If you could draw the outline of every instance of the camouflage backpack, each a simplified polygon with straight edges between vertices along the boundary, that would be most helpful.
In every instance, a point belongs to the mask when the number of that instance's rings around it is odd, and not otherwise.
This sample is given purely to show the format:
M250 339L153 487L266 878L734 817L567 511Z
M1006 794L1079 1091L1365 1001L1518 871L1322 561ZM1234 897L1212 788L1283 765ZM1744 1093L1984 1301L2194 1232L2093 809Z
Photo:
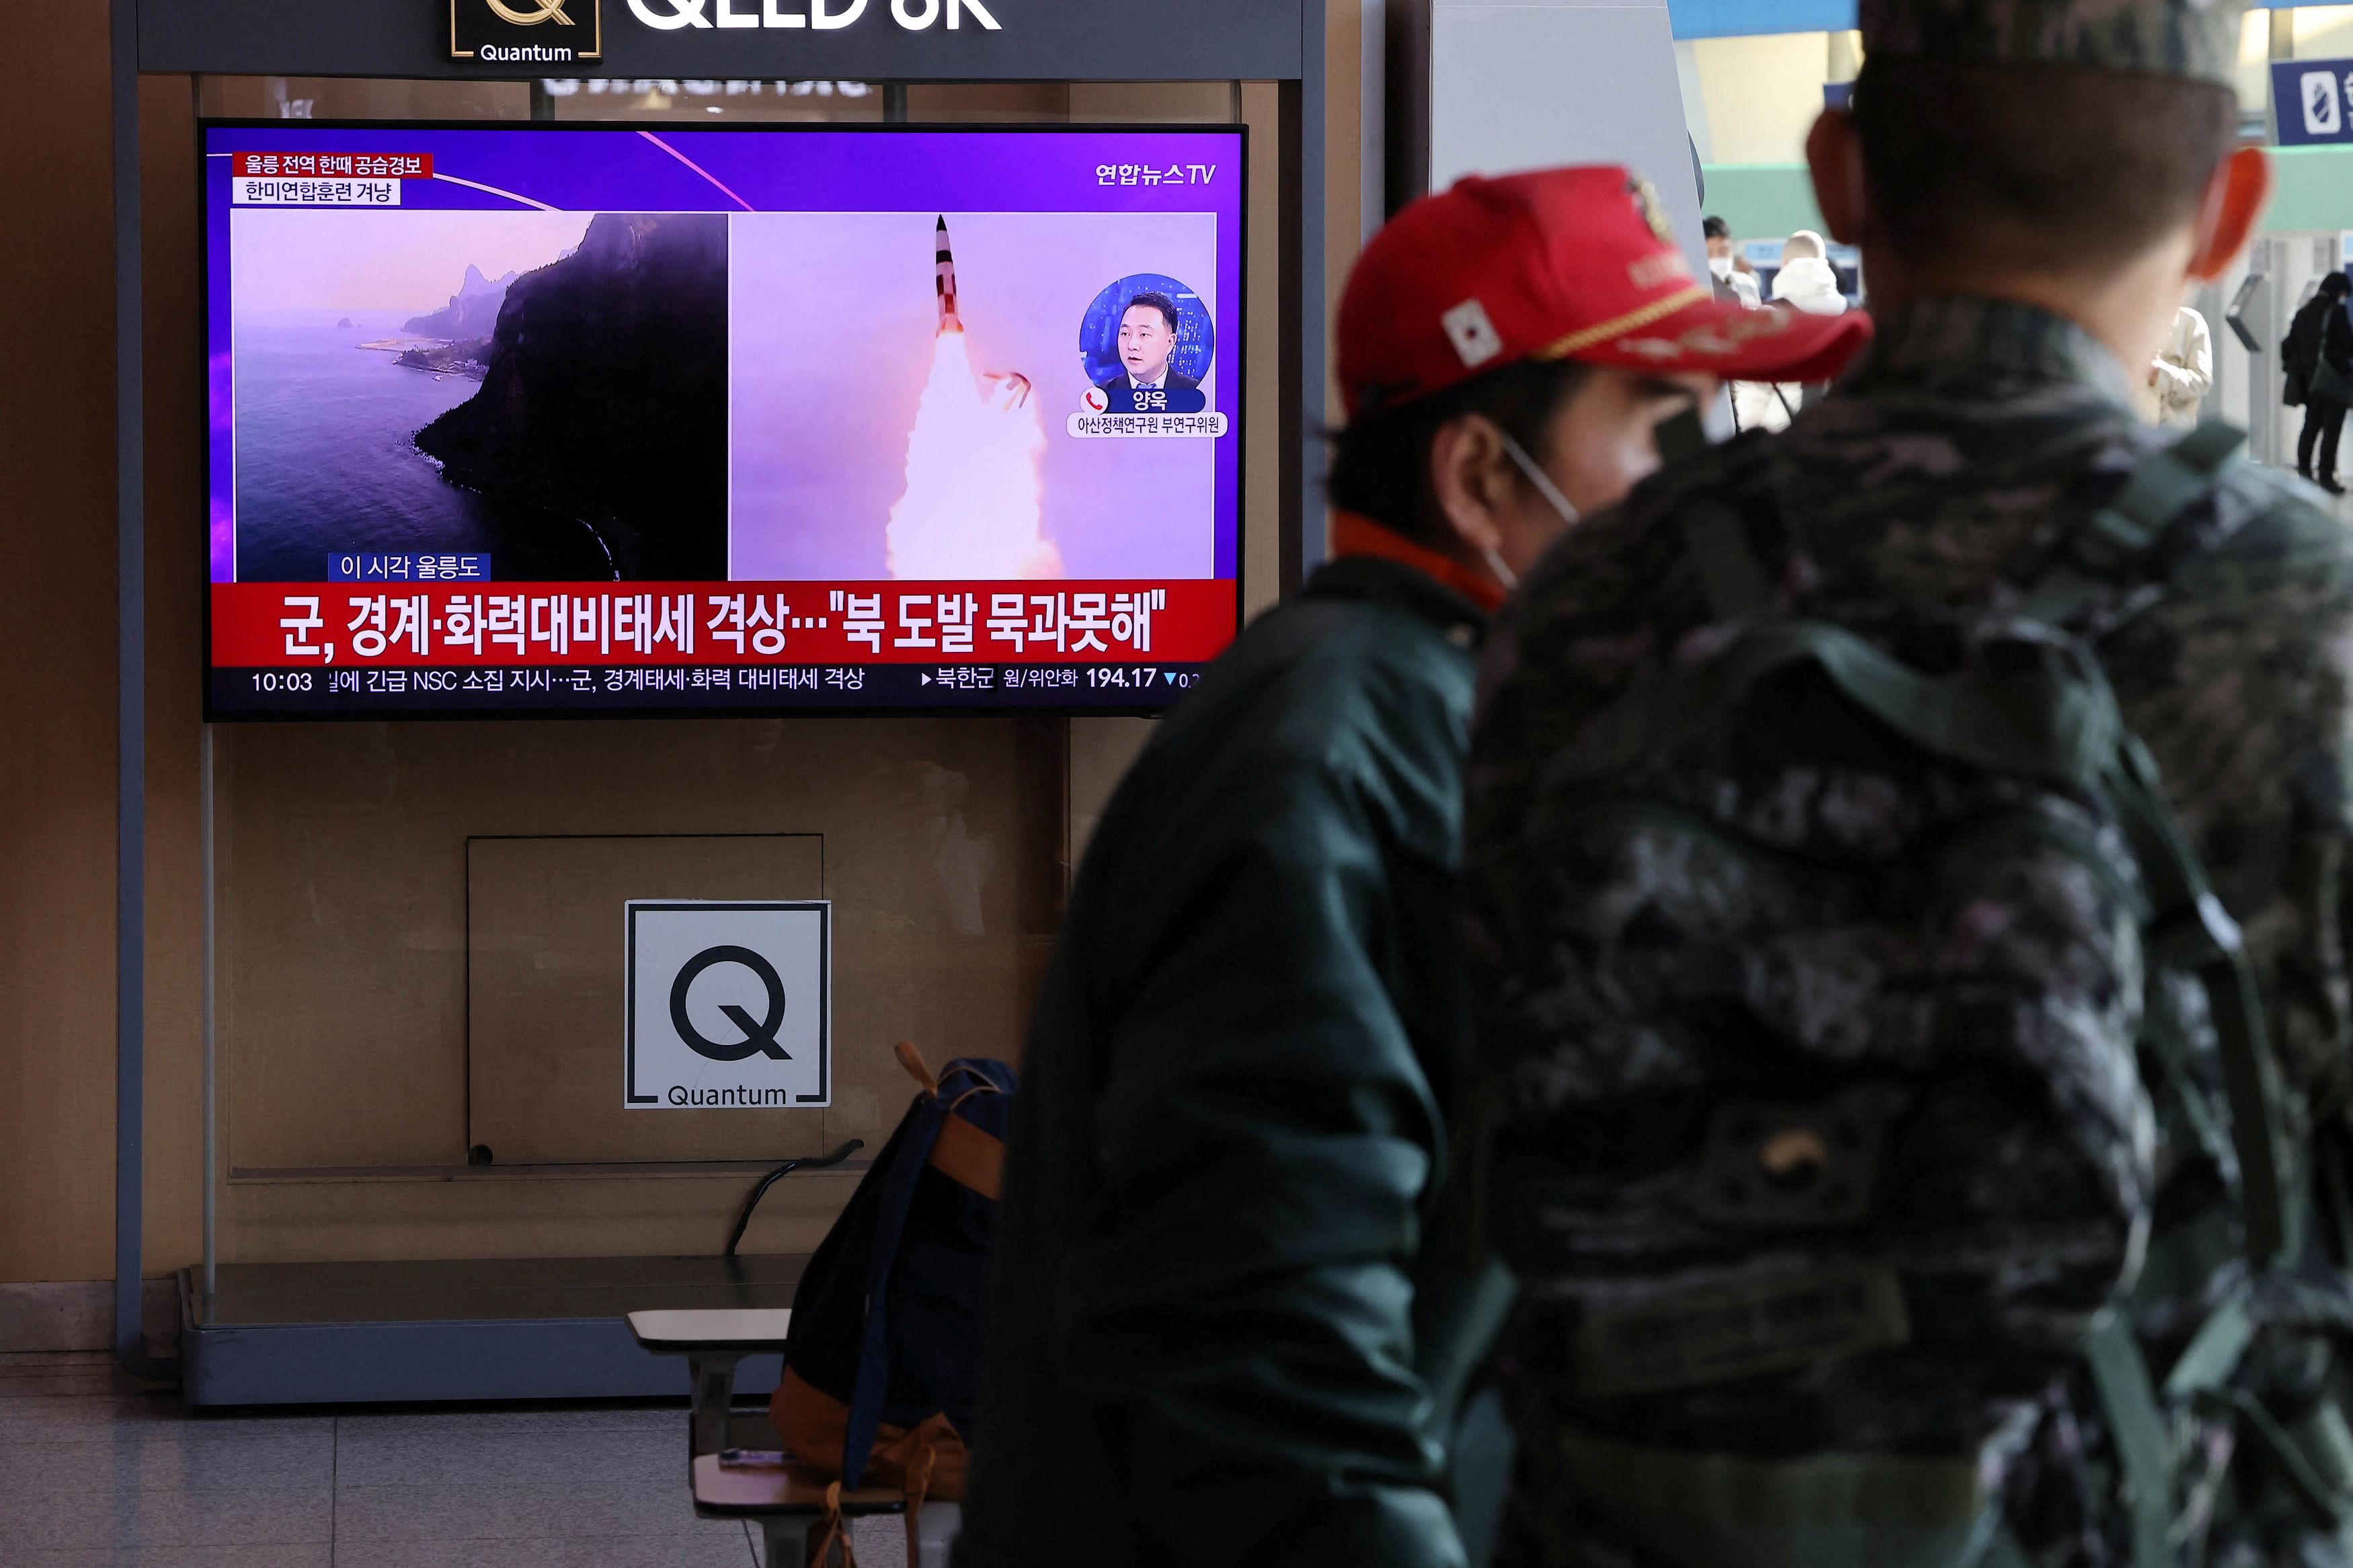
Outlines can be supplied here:
M2306 1333L2350 1300L2337 1274L2290 1273L2306 1206L2284 1152L2286 1110L2242 946L2101 670L2096 641L2158 596L2181 553L2174 525L2209 493L2239 434L2208 425L2145 461L2106 509L2014 571L2001 605L1780 605L1757 539L1732 510L1694 514L1685 539L1712 620L1548 760L1506 864L1474 868L1473 942L1493 971L1482 1033L1503 1100L1492 1164L1504 1244L1525 1289L1520 1369L1557 1442L1538 1456L1630 1546L1674 1566L2203 1562L2213 1542L2334 1534L2353 1486L2353 1447ZM1786 517L1778 544L1796 563L1804 544Z

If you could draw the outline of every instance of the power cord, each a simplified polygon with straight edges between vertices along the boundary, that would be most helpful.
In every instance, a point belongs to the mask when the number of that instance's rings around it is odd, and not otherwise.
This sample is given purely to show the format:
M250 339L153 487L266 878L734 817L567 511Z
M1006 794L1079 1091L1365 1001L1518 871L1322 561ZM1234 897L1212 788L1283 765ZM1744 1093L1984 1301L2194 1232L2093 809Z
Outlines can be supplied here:
M765 1174L752 1190L736 1220L723 1256L733 1260L758 1204L772 1185L783 1177L799 1169L819 1170L838 1165L864 1146L861 1139L851 1139L833 1151L820 1156L803 1157L789 1161Z

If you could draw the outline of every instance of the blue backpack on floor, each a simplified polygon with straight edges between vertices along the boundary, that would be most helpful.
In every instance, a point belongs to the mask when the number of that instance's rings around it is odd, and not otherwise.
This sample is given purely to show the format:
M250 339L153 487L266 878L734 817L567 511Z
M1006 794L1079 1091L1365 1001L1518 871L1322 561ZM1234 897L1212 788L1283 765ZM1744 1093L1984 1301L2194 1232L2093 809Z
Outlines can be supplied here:
M1010 1066L989 1058L957 1058L935 1080L911 1043L899 1044L897 1057L923 1088L810 1261L797 1289L786 1344L784 1379L771 1405L772 1418L789 1453L852 1489L863 1483L902 1486L913 1508L924 1498L960 1500L978 1388L982 1317L1008 1124L1018 1079Z

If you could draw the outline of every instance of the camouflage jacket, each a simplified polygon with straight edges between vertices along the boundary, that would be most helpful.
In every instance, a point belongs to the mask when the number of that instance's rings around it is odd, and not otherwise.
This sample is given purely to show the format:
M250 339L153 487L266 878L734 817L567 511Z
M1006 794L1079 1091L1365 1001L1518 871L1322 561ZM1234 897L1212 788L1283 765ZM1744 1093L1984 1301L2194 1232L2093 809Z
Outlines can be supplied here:
M1637 680L1672 661L1684 639L1715 619L1678 521L1701 502L1729 507L1757 553L1810 607L1831 616L1888 602L1965 609L2017 595L2016 570L2106 502L2168 435L2136 424L2125 369L2080 328L2035 309L1986 300L1945 300L1914 305L1884 321L1866 363L1783 435L1736 439L1649 481L1619 510L1573 530L1531 576L1491 641L1473 750L1466 847L1473 906L1504 900L1525 858L1544 773ZM2352 1028L2339 931L2353 632L2353 542L2304 486L2238 462L2180 526L2191 542L2161 598L2100 643L2102 662L2131 724L2150 747L2221 898L2245 930L2280 1057L2298 1088L2332 1103ZM1525 1452L1548 1451L1535 1426L1561 1416L1539 1340L1556 1331L1536 1305L1524 1322L1520 1414ZM1505 1250L1539 1189L1499 1165L1493 1200ZM1787 1427L1719 1433L1724 1447L1771 1453L1790 1436ZM1515 1258L1535 1302L1547 1295L1542 1271ZM1484 949L1484 962L1510 965L1509 947ZM1552 1045L1556 1058L1575 1058L1577 1040Z

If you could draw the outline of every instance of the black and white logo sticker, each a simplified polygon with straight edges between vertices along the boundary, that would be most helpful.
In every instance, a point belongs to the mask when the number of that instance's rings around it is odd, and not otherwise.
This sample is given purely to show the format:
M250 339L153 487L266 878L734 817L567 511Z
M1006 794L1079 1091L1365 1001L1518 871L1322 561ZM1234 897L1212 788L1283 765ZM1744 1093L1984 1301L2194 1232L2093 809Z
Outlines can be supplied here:
M638 1109L780 1109L829 1105L829 903L821 902L718 902L631 900L627 907L626 1105Z

